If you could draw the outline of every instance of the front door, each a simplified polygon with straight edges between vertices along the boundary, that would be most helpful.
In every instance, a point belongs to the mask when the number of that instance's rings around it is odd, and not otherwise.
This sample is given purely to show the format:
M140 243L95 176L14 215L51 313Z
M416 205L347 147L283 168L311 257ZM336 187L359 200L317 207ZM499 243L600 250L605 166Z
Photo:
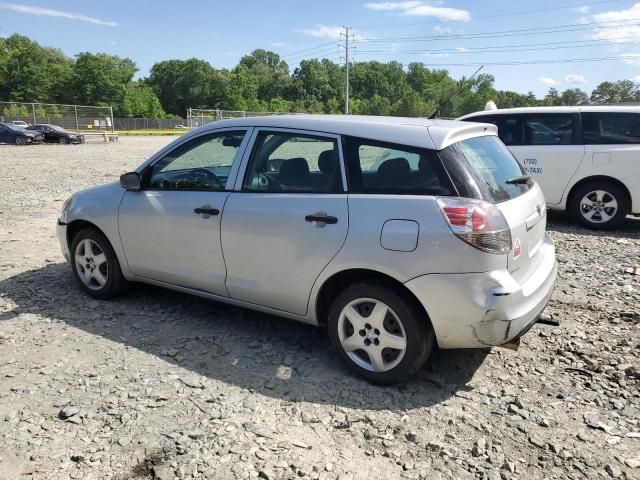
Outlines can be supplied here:
M299 315L306 314L308 301L313 284L321 272L340 249L346 238L348 227L348 210L337 137L280 130L257 131L240 191L232 192L227 200L222 221L222 244L228 272L226 285L231 298Z
M220 243L220 231L221 215L234 180L233 165L246 143L246 130L232 130L204 134L179 145L146 169L143 175L143 189L139 191L127 191L119 209L119 229L128 265L132 273L139 277L200 290L219 295L227 296L225 285L226 271Z

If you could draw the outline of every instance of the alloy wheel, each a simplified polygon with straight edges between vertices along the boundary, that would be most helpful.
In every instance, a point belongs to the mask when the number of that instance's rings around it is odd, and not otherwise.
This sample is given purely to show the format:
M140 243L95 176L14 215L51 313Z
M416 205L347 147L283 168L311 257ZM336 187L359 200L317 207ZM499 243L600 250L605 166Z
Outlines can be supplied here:
M587 221L594 223L604 223L612 219L616 214L618 210L618 203L615 197L605 190L594 190L584 195L580 202L580 212Z
M79 242L76 248L75 255L75 267L80 280L89 288L93 290L100 290L106 285L108 278L108 264L106 256L102 248L93 240L86 238Z
M405 355L407 347L407 339L404 326L396 313L385 303L375 299L367 298L359 298L348 303L341 311L338 321L338 333L341 346L354 363L364 369L375 372L385 372L393 369L400 363Z

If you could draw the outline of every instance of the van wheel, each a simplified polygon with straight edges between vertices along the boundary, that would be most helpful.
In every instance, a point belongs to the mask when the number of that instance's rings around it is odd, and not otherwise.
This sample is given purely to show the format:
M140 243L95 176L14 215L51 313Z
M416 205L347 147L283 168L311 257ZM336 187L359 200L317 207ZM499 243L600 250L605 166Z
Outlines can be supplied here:
M626 193L621 187L611 182L599 181L585 184L577 189L572 196L569 208L572 215L577 223L588 228L597 230L612 229L621 225L629 211L629 204Z
M71 262L74 275L82 289L94 298L103 299L110 299L124 292L130 284L122 274L116 254L106 237L100 232L92 228L83 228L76 235L71 243Z
M355 284L345 289L333 302L329 312L328 322L329 336L333 347L350 370L372 383L389 385L396 383L415 373L425 362L433 348L434 332L428 320L416 305L392 289L381 285L363 284Z

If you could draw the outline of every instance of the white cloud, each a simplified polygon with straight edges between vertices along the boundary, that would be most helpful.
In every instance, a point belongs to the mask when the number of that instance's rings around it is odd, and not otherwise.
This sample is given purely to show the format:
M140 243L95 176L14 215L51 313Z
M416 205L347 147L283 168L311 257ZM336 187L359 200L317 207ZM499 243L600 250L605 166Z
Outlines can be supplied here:
M451 21L458 21L467 22L471 20L471 15L469 11L461 9L446 7L428 5L421 1L403 1L399 2L371 2L364 5L365 7L373 10L398 12L404 16L419 16L434 17L440 20Z
M344 33L344 27L336 26L328 26L320 24L316 24L315 28L307 29L294 29L295 32L301 33L312 36L312 37L334 39L339 40ZM362 40L362 35L356 33L352 30L353 39L358 40Z
M566 83L570 85L576 85L583 84L587 83L587 81L583 75L575 74L570 74L565 77L565 83Z
M459 52L468 52L469 50L468 48L462 47L455 47L455 50Z
M450 35L454 33L454 32L451 28L447 27L443 27L439 25L437 25L433 27L432 32L437 35Z
M601 24L592 37L597 40L604 40L616 44L620 44L640 41L640 25L625 22L636 20L640 20L640 2L624 10L616 10L590 16L590 21Z
M114 27L118 26L118 22L106 21L84 15L63 11L20 4L0 2L0 9L11 10L15 12L38 16L44 16L62 18L87 22L93 24Z
M557 86L561 84L563 82L561 82L549 77L541 76L543 77L538 77L538 80L544 84L548 86Z
M449 54L447 53L424 53L423 55L427 57L436 58L444 58L449 56Z
M591 6L587 5L583 5L585 6L578 7L574 9L576 11L582 14L586 14L590 12L591 8Z
M290 44L283 42L273 42L272 41L271 46L278 48L281 48L290 46Z
M640 83L640 75L636 76L630 79L633 81L637 83Z

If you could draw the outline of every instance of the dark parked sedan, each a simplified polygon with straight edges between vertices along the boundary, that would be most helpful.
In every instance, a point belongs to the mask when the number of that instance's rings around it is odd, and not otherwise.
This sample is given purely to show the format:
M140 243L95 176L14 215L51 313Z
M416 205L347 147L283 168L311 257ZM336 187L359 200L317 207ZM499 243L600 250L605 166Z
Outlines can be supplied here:
M44 141L44 136L41 132L31 131L10 124L0 123L0 143L5 143L19 145L23 145L35 143L40 143Z
M36 131L42 133L44 136L44 142L51 143L69 144L73 143L75 144L84 143L84 136L82 135L71 133L56 125L44 124L36 124L26 128L26 130Z

